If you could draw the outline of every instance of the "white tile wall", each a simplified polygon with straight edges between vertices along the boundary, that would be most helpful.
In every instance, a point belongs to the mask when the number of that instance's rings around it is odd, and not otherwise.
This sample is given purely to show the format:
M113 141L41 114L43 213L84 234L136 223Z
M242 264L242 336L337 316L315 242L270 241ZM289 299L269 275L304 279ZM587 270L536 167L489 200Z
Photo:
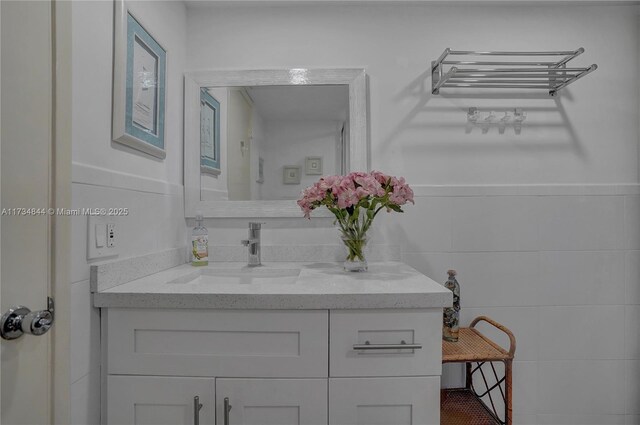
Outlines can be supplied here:
M453 199L451 212L452 238L453 249L458 252L471 251L529 251L538 249L538 219L536 197L500 196L496 197L462 197Z
M596 306L563 306L539 307L539 360L604 359L624 359L624 305L598 305Z
M72 284L71 289L71 310L72 314L71 327L71 382L74 383L100 366L100 312L98 308L93 307L89 282L88 280Z
M513 364L513 410L519 415L533 416L537 411L538 402L537 404L539 386L538 381L538 363L533 361L515 361Z
M625 334L625 339L624 343L625 347L625 359L640 359L640 305L625 305L625 320L624 324ZM640 375L638 377L640 381Z
M640 415L626 415L625 418L625 425L640 425Z
M633 360L627 360L625 365L626 373L626 386L625 390L626 395L625 402L625 413L628 415L640 415L640 360L637 359Z
M415 199L416 204L405 207L403 215L393 214L386 220L391 226L394 222L393 231L397 233L396 237L403 242L405 252L444 251L450 251L452 247L452 220L455 215L454 210L454 198L440 197L422 197Z
M112 217L118 234L117 244L118 258L137 256L185 245L187 240L182 200L182 196L152 193L81 184L72 184L72 204L74 208L90 207L129 207L129 215ZM72 248L73 252L72 271L72 283L89 279L89 265L93 262L105 259L86 261L87 216L72 217Z
M640 304L640 251L627 251L625 261L625 266L626 304Z
M538 304L543 305L586 305L609 304L625 304L625 276L624 271L625 251L546 251L540 253L540 279L538 287Z
M452 254L445 252L426 252L418 253L408 252L403 252L402 257L402 261L429 277L438 282L442 283L447 280L447 270L452 269L454 265L452 261Z
M624 239L624 197L620 196L545 196L539 198L539 232L540 250L597 250L622 249L620 241Z
M182 196L120 189L93 185L74 183L72 187L72 204L74 208L93 207L127 207L131 213L127 216L113 217L118 233L117 245L119 254L117 258L125 258L163 250L186 246L186 233L183 209ZM99 309L93 307L89 281L89 267L91 263L86 260L87 216L72 217L71 312L71 412L73 424L100 424L100 316Z
M97 368L90 373L72 384L70 392L71 404L71 425L100 425L100 372Z
M513 423L521 425L538 425L537 415L521 415L518 413L514 412L513 419Z
M443 197L418 197L417 205L409 208L411 226L419 226L420 217L428 218L437 202L452 208L451 219L441 220L437 235L446 235L450 227L452 241L450 249L447 244L420 243L417 230L402 243L402 260L441 283L445 281L447 268L456 268L461 286L462 324L466 325L477 315L488 315L515 331L517 342L516 359L514 371L514 416L520 424L589 425L634 423L640 413L635 406L640 405L640 374L636 360L640 355L640 252L632 249L635 229L632 215L639 219L637 196L613 195L548 195L542 194L527 196L476 196L454 197L443 204ZM443 384L451 386L462 385L460 368L449 367L444 370ZM502 344L507 341L485 328L485 332Z
M452 267L458 271L458 279L462 287L462 305L472 307L511 306L537 306L537 288L539 280L538 252L464 252L451 254Z
M537 425L620 425L625 424L625 415L564 415L558 414L548 415L542 414L537 416Z
M461 311L461 326L468 326L471 321L475 318L482 315L487 316L500 323L505 324L514 334L516 338L516 359L519 361L534 361L538 360L538 348L540 344L538 313L539 307L534 307L483 307L479 308L471 307L463 307ZM477 326L481 332L505 348L509 348L509 340L504 333L481 321Z
M640 196L625 196L625 208L624 212L626 244L625 248L630 249L640 249Z
M626 371L624 361L608 360L573 360L539 361L538 368L538 414L567 415L621 415L625 408L625 375Z

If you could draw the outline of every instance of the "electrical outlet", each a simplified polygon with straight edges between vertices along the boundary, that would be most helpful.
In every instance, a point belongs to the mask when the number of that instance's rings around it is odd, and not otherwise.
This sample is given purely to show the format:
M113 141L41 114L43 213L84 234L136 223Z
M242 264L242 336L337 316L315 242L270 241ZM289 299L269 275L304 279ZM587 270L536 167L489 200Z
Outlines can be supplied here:
M115 224L113 223L109 223L106 225L107 247L111 248L115 247L116 234L115 229Z
M116 246L117 230L113 217L89 215L87 229L87 260L91 260L101 258L117 256L118 254Z

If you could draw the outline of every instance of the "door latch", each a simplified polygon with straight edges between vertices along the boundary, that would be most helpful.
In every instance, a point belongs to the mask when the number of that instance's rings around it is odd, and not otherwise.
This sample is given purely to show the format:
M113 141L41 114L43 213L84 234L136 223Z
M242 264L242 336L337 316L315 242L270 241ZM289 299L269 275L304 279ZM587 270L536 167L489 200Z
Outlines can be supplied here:
M8 309L0 319L0 337L7 340L11 340L19 338L25 333L38 336L46 333L53 326L54 320L54 301L51 297L47 297L47 310L32 311L28 308L23 306L15 306Z

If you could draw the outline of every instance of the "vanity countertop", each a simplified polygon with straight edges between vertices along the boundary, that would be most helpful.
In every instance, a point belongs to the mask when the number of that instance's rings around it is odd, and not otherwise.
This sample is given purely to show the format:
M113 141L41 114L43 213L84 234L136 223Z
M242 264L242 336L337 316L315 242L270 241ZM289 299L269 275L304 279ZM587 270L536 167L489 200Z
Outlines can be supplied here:
M217 263L204 267L195 267L185 264L94 293L94 306L106 308L177 308L244 309L364 309L435 308L451 306L452 294L446 288L402 262L369 263L369 272L355 273L344 272L340 263L269 263L262 268L248 269L245 263ZM250 280L254 277L267 276L267 279Z

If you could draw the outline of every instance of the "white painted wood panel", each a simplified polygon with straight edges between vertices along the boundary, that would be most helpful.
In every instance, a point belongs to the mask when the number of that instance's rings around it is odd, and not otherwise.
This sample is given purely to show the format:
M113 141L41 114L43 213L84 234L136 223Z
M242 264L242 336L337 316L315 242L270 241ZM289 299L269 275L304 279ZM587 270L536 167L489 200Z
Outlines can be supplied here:
M130 376L108 376L108 401L107 424L120 425L194 425L194 397L198 396L202 407L199 412L200 425L215 425L214 387L215 381L210 378L154 377Z
M271 311L159 310L110 309L108 317L109 374L123 374L234 377L326 377L328 372L328 311Z
M441 375L441 309L399 310L330 311L331 344L330 349L330 376L335 377L346 376L402 376ZM402 340L409 344L422 344L422 349L383 350L357 351L352 347L357 344L364 344L368 341L372 344L400 344Z
M329 383L329 425L439 425L440 421L439 401L440 383L440 377L434 377L372 378L330 378Z
M216 398L217 424L224 424L224 399L228 397L232 407L229 413L229 425L327 425L327 379L216 379Z

